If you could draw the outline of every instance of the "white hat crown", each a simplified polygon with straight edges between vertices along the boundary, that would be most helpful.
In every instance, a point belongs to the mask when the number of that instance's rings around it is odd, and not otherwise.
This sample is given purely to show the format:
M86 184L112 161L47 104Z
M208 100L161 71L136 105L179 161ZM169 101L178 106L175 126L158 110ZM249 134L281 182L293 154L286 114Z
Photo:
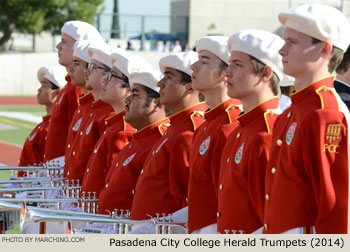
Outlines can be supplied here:
M177 70L185 73L191 76L192 74L191 65L197 61L198 61L198 55L196 52L192 51L187 51L189 52L181 52L168 55L160 59L159 64L160 69L163 75L166 67L173 68Z
M350 44L350 24L349 22L342 12L330 6L319 4L306 4L288 9L280 13L278 17L280 22L285 26L293 29L322 41L328 41L345 52Z
M221 36L204 36L206 37L202 37L197 43L196 46L196 50L198 53L203 50L206 50L212 53L218 57L227 64L229 64L229 52L227 48L228 38L229 37Z
M77 41L82 40L103 40L101 35L95 27L88 23L81 21L69 21L65 22L61 29L61 32L66 34L70 36L75 40Z
M65 77L67 73L64 68L56 66L52 66L50 67L40 67L37 72L37 77L39 81L43 81L44 78L48 79L50 81L60 88L63 88L67 82L66 83Z
M88 49L88 53L90 57L91 60L90 61L93 59L109 67L110 68L112 68L111 59L111 55L113 51L112 52L112 47L103 41L94 42L96 43L91 43Z
M228 46L229 52L235 51L239 51L250 55L254 57L263 63L271 67L275 73L276 73L280 80L282 80L284 75L283 72L282 58L278 51L283 47L284 43L283 39L276 35L272 33L260 30L245 30L233 34L229 39Z
M130 75L129 81L131 85L136 84L140 84L149 88L157 92L158 93L159 92L159 88L157 85L161 78L161 74L159 71L152 69L153 70L148 69L145 71L139 71L135 72Z

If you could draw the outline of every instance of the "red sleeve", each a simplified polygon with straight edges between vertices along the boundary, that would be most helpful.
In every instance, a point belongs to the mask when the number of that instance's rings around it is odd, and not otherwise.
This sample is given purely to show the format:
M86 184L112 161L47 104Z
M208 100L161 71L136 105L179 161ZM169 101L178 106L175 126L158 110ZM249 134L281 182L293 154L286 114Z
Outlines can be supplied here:
M173 196L175 200L180 206L185 207L187 204L186 200L188 187L189 177L189 152L192 142L193 132L188 132L179 136L178 136L174 142L175 146L168 151L171 151L169 163L169 182L170 192L172 196Z
M347 123L342 113L324 109L325 110L319 110L309 115L301 126L303 130L302 137L304 144L302 147L303 158L307 175L309 176L312 186L317 207L318 207L318 214L315 225L317 233L347 233L347 229L348 181L347 144Z

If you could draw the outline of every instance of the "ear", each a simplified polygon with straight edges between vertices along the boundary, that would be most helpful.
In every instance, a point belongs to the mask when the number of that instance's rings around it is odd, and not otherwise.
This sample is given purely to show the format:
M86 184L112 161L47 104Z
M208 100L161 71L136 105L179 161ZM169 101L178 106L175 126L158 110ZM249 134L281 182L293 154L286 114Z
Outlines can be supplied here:
M262 73L262 78L267 81L268 80L270 80L272 78L273 72L272 68L270 66L266 65L263 70Z
M322 53L326 55L327 55L331 54L333 50L333 45L329 42L327 41L323 43L322 51L320 52Z
M54 89L52 93L52 98L56 98L57 97L59 92L61 89Z

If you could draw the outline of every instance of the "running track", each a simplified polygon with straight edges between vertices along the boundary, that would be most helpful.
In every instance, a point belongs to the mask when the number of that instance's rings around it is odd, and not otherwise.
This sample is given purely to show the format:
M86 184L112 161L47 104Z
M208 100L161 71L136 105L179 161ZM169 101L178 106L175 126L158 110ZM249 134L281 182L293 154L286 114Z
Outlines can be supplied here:
M6 165L14 166L18 165L18 162L21 151L21 146L10 143L5 143L7 142L0 141L0 163L2 163ZM0 97L0 106L7 105L15 106L16 105L38 105L37 102L36 97Z

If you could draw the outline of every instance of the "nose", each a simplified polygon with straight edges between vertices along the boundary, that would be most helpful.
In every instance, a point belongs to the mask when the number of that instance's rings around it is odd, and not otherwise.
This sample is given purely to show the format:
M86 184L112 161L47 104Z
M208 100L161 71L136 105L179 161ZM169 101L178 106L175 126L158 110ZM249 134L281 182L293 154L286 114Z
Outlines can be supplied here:
M232 76L231 65L231 63L226 69L224 73L226 79L229 78L233 77Z
M163 88L164 86L163 82L162 82L164 78L162 78L157 84L158 87Z
M196 72L197 71L196 64L198 61L197 61L190 66L190 67L193 72Z
M61 42L60 42L56 45L56 49L59 49L57 50L61 49Z
M282 48L278 51L281 56L286 56L287 54L286 46L284 46L286 45L282 46Z
M130 95L126 97L124 101L126 105L129 105L130 103L130 96L132 95Z

